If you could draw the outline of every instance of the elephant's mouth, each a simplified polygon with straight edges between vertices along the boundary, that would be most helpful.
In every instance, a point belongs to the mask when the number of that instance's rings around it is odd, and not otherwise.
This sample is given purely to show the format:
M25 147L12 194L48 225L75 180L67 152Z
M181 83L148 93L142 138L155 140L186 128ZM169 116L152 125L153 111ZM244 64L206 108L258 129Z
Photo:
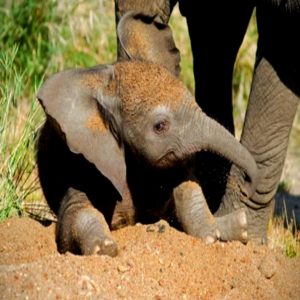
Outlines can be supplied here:
M165 154L161 157L159 158L157 162L157 166L161 167L162 168L167 168L173 166L175 162L179 160L179 158L175 153L174 151L169 151L169 152Z

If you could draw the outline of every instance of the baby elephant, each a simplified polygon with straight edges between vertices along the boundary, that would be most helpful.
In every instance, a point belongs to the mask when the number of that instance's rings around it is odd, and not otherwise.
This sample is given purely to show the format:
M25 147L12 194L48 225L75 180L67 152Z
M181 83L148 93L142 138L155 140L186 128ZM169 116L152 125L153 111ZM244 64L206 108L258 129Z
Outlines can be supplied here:
M109 65L98 66L87 69L68 70L57 74L46 81L38 93L38 98L46 114L46 121L39 135L38 143L37 160L41 185L49 206L58 216L56 235L59 252L69 251L86 255L95 253L113 256L117 255L117 245L111 236L110 229L137 222L149 223L165 217L175 227L182 228L188 233L211 240L218 238L225 240L236 239L243 240L246 223L243 210L221 218L214 218L209 212L207 204L193 175L193 155L200 151L211 151L226 158L244 170L247 175L247 179L241 188L246 196L250 196L255 188L257 168L254 160L247 150L228 132L216 122L205 115L197 105L192 95L178 78L179 57L168 26L156 26L154 20L148 17L130 14L120 23L118 33L128 59ZM140 53L133 53L137 48L130 45L130 39L134 37L133 30L126 32L126 20L141 23L137 26L139 35L150 26L157 38L161 37L163 41L154 44L165 48L162 53L169 53L168 59L155 57L155 64L151 58L152 54L160 51L147 51L146 61L142 61ZM143 40L140 36L135 41Z
M256 165L251 155L232 135L216 122L205 115L197 105L193 97L186 87L165 68L148 62L129 61L119 62L110 66L100 66L88 69L66 71L55 75L46 82L37 95L48 117L39 137L38 152L38 162L40 181L47 200L51 208L58 213L57 236L58 247L61 252L70 251L86 254L99 253L113 255L117 254L117 247L110 234L109 230L116 205L128 188L133 201L135 221L150 222L162 216L175 187L190 177L185 166L193 154L199 151L212 151L225 157L245 170L249 178L248 186L245 186L245 193L251 194L253 184L256 180Z

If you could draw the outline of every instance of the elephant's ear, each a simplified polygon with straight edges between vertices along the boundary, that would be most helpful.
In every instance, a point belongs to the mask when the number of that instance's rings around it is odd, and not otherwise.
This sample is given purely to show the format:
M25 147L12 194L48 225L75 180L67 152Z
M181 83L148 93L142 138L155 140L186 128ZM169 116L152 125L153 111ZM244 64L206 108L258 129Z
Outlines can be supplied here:
M175 44L170 27L166 24L163 24L155 20L155 16L149 16L131 11L125 14L120 20L117 27L117 34L119 42L119 53L123 58L150 61L165 67L175 75L178 77L180 72L180 54Z
M98 66L90 69L78 70L71 70L59 73L47 80L40 90L37 96L47 115L54 120L65 137L67 145L72 152L82 154L88 161L92 162L103 175L109 179L121 195L126 182L126 168L123 150L119 144L116 136L118 125L116 125L120 120L120 101L117 97L112 66ZM112 133L112 126L114 129Z

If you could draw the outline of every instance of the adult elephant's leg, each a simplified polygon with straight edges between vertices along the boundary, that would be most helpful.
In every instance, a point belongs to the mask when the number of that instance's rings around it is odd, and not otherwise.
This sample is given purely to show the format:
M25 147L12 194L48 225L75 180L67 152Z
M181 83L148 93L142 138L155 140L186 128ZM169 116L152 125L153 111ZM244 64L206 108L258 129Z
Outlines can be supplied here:
M299 97L284 85L273 68L264 57L258 64L254 76L241 142L253 155L258 165L259 171L260 181L254 195L249 199L245 198L240 192L239 187L243 180L243 176L239 170L235 167L232 168L230 177L227 186L227 190L217 214L220 215L226 214L236 209L243 207L247 208L248 234L250 239L254 239L262 242L266 241L266 235L267 225L274 207L274 197L280 178L286 154L290 132L299 100Z
M233 69L237 53L241 44L249 22L253 8L251 1L236 0L230 1L216 0L218 1L180 1L180 7L181 13L185 16L187 21L193 56L195 84L195 92L196 100L205 113L216 120L231 132L234 132L234 126L232 112L232 81Z
M248 233L250 238L260 241L266 241L266 235L267 225L274 206L274 197L280 178L286 154L290 132L300 96L300 48L297 38L299 34L300 22L300 6L297 1L280 2L276 1L261 1L257 7L257 19L259 36L258 47L258 56L263 58L257 61L241 141L253 155L258 165L261 179L256 191L250 199L246 199L240 192L240 184L243 180L243 175L234 165L227 185L226 193L217 214L221 215L242 207L246 208L248 220Z
M195 94L197 102L204 112L216 120L233 133L234 131L234 126L232 110L232 77L234 64L238 50L242 42L253 8L251 1L238 0L228 1L219 0L215 1L180 1L180 10L187 20L193 55L195 86ZM197 161L200 183L210 208L214 212L217 210L226 187L226 179L231 165L226 160L211 153L199 153Z

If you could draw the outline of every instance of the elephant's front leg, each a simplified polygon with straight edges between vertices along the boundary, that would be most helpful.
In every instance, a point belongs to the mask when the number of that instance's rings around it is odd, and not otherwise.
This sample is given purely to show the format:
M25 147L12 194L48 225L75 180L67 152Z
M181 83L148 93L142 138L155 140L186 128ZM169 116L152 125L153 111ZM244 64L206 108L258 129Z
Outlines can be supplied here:
M212 243L219 239L223 241L239 240L244 243L247 242L247 223L245 211L242 209L221 217L214 217L209 208L200 186L195 182L187 181L175 188L173 192L177 216L185 232L194 236L202 239L207 243Z
M102 255L116 256L118 251L117 245L112 237L108 226L102 213L95 209L87 198L86 194L72 188L69 188L62 201L58 216L58 222L56 232L56 238L59 252L64 253L68 251L85 255L97 254Z

